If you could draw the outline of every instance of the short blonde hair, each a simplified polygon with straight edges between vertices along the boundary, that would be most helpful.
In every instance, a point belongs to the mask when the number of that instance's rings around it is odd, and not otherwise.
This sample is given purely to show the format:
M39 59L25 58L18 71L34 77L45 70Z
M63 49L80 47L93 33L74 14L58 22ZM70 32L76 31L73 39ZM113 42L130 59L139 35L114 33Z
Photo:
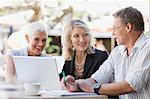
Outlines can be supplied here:
M95 53L95 51L92 45L93 45L92 42L92 38L90 29L88 27L83 21L79 20L69 20L71 21L67 22L64 28L64 32L63 30L64 33L62 37L63 52L63 56L64 56L66 60L72 60L73 57L75 52L73 48L73 46L71 40L71 35L74 28L81 28L85 30L89 36L90 38L90 43L88 48L87 49L87 53L90 54Z

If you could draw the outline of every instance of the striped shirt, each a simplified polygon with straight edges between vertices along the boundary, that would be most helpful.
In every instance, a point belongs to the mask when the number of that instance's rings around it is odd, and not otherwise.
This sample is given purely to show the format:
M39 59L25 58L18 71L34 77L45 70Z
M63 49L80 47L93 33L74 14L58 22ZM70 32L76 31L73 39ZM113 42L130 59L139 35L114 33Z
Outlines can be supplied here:
M122 95L119 96L119 99L150 99L150 39L146 38L146 37L143 33L136 42L133 48L132 52L128 57L126 47L122 45L117 46L111 53L109 57L100 67L91 77L95 79L97 82L101 84L109 82L109 80L113 77L115 80L115 82L120 82L118 81L126 80L133 89L136 90L136 93L133 93Z

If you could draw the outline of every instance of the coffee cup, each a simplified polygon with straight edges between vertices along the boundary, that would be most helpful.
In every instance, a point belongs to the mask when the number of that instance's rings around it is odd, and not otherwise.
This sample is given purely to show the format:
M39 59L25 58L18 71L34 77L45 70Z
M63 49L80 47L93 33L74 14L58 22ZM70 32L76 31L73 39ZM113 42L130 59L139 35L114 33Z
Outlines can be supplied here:
M38 95L40 90L41 84L39 83L24 83L24 88L25 94L30 95Z

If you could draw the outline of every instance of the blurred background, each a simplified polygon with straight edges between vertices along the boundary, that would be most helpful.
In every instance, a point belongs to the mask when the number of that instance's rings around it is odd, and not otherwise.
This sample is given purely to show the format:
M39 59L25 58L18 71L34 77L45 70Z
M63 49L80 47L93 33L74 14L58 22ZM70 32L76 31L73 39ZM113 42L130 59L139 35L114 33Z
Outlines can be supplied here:
M87 23L92 32L94 39L94 43L97 48L103 50L107 50L109 53L116 45L115 41L111 34L112 28L112 14L119 9L130 6L132 6L136 8L141 11L144 17L145 25L145 33L150 36L150 14L149 12L150 0L0 0L0 55L4 55L7 50L10 49L19 49L23 47L27 44L24 38L23 39L24 32L23 30L25 25L29 22L32 22L37 20L41 20L45 22L48 26L49 30L49 36L45 50L44 50L47 54L56 55L60 56L62 53L61 41L62 29L64 22L68 20L73 18L78 19L80 19Z
M118 10L127 7L132 6L140 10L143 15L145 23L145 29L144 33L148 36L150 36L150 13L149 9L150 5L150 0L0 0L0 81L4 81L4 66L5 62L4 57L5 54L8 49L19 49L26 46L27 44L24 37L24 30L26 26L27 23L39 20L43 21L47 24L49 31L49 35L46 46L44 50L44 52L55 57L58 65L58 71L60 72L62 67L64 63L64 59L62 55L62 51L61 36L63 33L62 29L63 29L64 22L71 19L80 19L87 23L91 31L94 38L93 41L94 44L97 49L104 50L108 51L110 53L112 49L116 46L115 38L111 35L112 29L112 18L113 20L112 14Z

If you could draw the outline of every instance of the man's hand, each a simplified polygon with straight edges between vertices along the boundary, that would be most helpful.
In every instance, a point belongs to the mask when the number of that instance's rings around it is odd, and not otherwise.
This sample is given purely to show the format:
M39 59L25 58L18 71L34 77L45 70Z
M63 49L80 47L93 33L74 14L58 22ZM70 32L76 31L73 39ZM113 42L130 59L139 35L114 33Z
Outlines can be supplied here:
M94 89L92 85L88 80L80 79L78 80L76 80L76 82L78 86L82 91L87 92L94 92Z

